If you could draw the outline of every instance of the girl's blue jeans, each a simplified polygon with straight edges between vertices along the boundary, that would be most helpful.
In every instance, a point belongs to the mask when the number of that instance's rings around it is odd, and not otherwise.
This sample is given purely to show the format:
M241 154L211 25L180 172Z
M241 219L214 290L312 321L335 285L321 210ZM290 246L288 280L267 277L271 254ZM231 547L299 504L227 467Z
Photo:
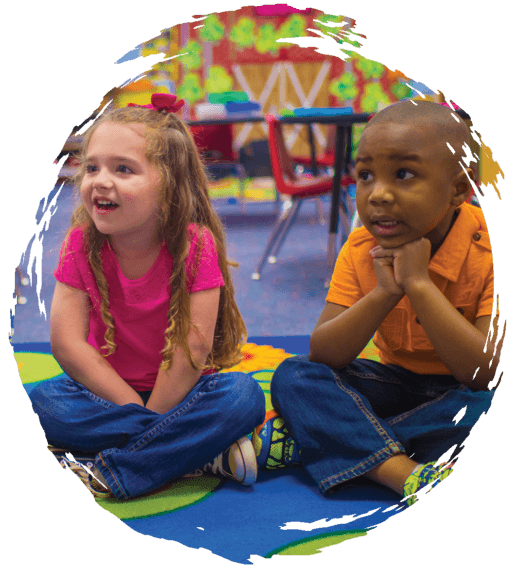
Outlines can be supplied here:
M494 391L474 391L460 383L451 375L420 375L394 365L385 365L371 360L357 359L343 369L335 370L326 365L310 362L307 356L298 356L285 360L276 370L271 383L272 404L285 420L286 427L300 446L302 464L317 484L322 494L335 490L337 485L366 473L392 456L403 452L418 462L434 461L455 446L453 456L458 451L481 414L488 410ZM458 415L463 408L467 408L460 420Z
M145 494L208 463L238 439L248 434L265 419L265 401L263 391L255 380L242 373L216 373L202 376L194 388L180 404L165 414L160 414L136 404L118 405L97 396L75 381L69 378L51 380L41 383L32 390L29 396L50 444L74 451L96 454L95 465L104 477L116 498L122 500Z

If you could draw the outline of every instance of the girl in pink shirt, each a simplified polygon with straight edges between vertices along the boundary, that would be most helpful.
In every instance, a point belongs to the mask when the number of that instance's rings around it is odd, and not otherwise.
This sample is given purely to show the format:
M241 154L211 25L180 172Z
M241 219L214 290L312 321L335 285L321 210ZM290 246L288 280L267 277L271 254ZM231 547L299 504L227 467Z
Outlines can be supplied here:
M52 353L70 378L42 382L29 394L50 444L81 455L91 455L95 465L91 471L65 458L60 462L74 470L96 496L112 496L122 501L149 492L178 477L209 471L248 485L256 481L256 458L247 434L263 421L265 409L264 396L256 382L243 373L219 373L241 360L241 345L246 339L246 329L234 299L222 225L210 203L205 172L189 130L175 112L183 106L174 95L152 95L152 104L112 110L101 116L85 135L81 167L76 180L81 202L74 214L61 251L50 318Z

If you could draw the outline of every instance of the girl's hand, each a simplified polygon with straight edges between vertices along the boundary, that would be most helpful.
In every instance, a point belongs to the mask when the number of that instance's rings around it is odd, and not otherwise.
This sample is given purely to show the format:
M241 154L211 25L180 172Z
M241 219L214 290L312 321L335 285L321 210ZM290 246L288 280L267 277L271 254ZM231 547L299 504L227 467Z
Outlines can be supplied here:
M425 282L430 281L428 269L431 251L431 242L427 239L423 237L397 248L387 249L377 246L369 252L374 259L374 265L379 282L378 268L376 268L377 263L389 266L396 286L401 289L404 294L410 286L418 282ZM382 273L383 278L387 277Z
M398 284L394 275L394 251L397 249L384 249L379 245L370 250L370 253L373 258L373 262L374 268L378 282L378 288L390 296L396 296L400 298L404 295L404 291Z

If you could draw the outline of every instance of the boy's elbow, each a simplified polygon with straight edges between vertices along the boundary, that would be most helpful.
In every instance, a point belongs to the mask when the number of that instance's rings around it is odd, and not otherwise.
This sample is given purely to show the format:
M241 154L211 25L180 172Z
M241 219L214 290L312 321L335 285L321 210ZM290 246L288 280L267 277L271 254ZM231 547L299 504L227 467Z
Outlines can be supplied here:
M487 363L476 368L475 372L464 374L454 374L455 378L461 383L475 390L488 391L492 382L496 376L497 367L499 362L499 357L495 356L492 360Z
M327 364L325 360L324 353L319 347L316 337L315 331L310 338L309 353L308 357L310 362Z
M335 349L326 344L318 344L316 340L314 341L312 336L310 342L310 346L308 358L310 362L323 364L332 368L343 368L347 363L341 360L341 352L337 349Z

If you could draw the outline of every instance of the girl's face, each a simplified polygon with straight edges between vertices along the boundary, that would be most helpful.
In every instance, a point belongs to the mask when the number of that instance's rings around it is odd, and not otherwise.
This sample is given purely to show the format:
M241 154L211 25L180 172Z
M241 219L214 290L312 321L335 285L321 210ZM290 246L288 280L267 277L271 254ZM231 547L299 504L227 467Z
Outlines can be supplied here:
M85 161L85 172L80 189L82 200L97 229L103 234L110 235L116 240L152 244L156 242L158 230L159 200L158 190L160 179L157 168L148 161L146 154L147 143L144 134L144 126L140 124L123 124L111 122L103 122L95 131L90 139Z

